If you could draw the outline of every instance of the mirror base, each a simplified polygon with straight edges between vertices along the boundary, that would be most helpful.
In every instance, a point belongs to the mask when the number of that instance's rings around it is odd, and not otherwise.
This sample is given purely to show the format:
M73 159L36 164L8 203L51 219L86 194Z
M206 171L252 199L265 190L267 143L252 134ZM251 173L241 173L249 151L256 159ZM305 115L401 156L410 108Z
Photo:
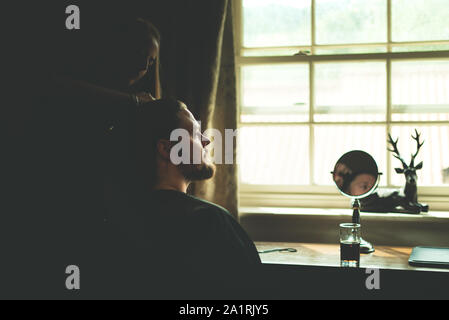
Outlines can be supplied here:
M375 250L372 244L368 242L362 238L361 240L360 247L360 253L366 254L374 252Z

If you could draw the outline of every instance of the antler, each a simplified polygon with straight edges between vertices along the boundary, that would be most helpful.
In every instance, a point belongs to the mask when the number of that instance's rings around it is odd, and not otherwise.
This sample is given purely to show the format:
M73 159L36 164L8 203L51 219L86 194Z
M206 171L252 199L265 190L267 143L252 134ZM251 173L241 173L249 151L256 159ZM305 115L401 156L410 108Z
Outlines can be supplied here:
M392 145L393 149L394 150L388 149L388 151L392 152L394 157L401 161L402 164L404 169L405 169L408 167L406 163L400 155L397 145L399 138L395 141L393 139L391 135L392 134L388 134L389 138L388 142Z
M415 129L416 137L412 135L412 137L417 143L417 150L415 154L412 154L411 163L410 162L410 167L414 167L414 161L424 143L424 141L423 140L420 144L420 135L417 130L418 129Z

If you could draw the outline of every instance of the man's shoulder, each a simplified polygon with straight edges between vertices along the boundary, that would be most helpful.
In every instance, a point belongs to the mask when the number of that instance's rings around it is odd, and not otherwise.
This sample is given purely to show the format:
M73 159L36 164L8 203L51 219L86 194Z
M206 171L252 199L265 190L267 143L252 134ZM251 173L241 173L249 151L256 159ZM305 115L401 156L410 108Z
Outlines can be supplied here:
M192 203L193 204L191 213L195 215L200 218L206 217L210 219L217 219L224 220L233 219L232 215L230 214L228 210L223 207L219 205L203 199L191 195L187 195Z
M207 208L215 211L224 213L229 214L228 210L223 207L219 205L203 199L197 197L192 195L188 195L188 196L200 209L204 208L205 209Z
M177 207L179 210L181 207L183 212L193 214L197 216L203 216L204 214L208 214L216 216L227 217L231 218L232 216L227 209L219 205L192 195L180 192L167 190L160 190L153 194L153 199L157 199L159 203L164 205Z

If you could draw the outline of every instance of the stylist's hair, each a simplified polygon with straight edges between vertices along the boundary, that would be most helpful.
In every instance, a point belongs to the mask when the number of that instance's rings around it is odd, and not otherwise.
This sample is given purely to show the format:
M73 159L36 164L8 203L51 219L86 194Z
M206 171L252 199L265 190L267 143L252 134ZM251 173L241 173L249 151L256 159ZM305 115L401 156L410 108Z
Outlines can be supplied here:
M156 99L161 99L162 97L160 75L160 59L159 55L158 55L153 67L146 75L141 81L142 85L150 88L150 90ZM156 27L152 23L147 20L141 18L135 19L135 26L138 32L143 31L143 33L156 40L160 48L161 42L161 38L160 33ZM146 88L141 88L144 90Z
M132 19L127 19L123 22L119 24L115 34L116 39L120 43L124 44L134 42L150 42L154 39L158 43L160 48L161 42L161 38L160 33L156 27L148 20L141 18L134 18ZM158 99L162 98L160 75L160 59L158 55L154 65L140 81L136 86L137 91L150 91L155 98Z
M184 108L181 102L172 98L165 98L143 104L136 110L135 117L134 145L136 166L137 173L143 180L144 184L148 187L153 187L157 182L157 164L156 160L157 154L157 142L161 139L165 139L170 140L170 135L173 130L179 128L180 124L179 112Z
M149 21L141 18L137 18L129 24L129 32L143 39L150 41L153 39L161 46L161 38L160 33L156 27ZM151 92L156 99L160 99L162 97L160 77L160 59L159 54L152 69L147 73L143 79L141 79L137 85L139 89L145 91L148 87Z

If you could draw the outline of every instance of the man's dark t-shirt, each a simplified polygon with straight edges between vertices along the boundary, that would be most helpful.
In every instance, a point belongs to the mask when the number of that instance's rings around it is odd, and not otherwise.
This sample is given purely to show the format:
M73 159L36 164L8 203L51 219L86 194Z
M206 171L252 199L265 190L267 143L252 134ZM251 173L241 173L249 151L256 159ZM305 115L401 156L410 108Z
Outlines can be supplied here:
M138 251L134 253L133 263L140 266L139 270L144 274L143 279L151 284L158 291L156 296L168 298L174 297L187 298L204 297L205 292L213 295L228 289L251 287L250 277L260 265L260 259L256 247L244 230L225 208L184 193L172 190L157 190L150 193L143 201L134 217L126 217L127 223L120 223L120 227L127 235L132 247Z

